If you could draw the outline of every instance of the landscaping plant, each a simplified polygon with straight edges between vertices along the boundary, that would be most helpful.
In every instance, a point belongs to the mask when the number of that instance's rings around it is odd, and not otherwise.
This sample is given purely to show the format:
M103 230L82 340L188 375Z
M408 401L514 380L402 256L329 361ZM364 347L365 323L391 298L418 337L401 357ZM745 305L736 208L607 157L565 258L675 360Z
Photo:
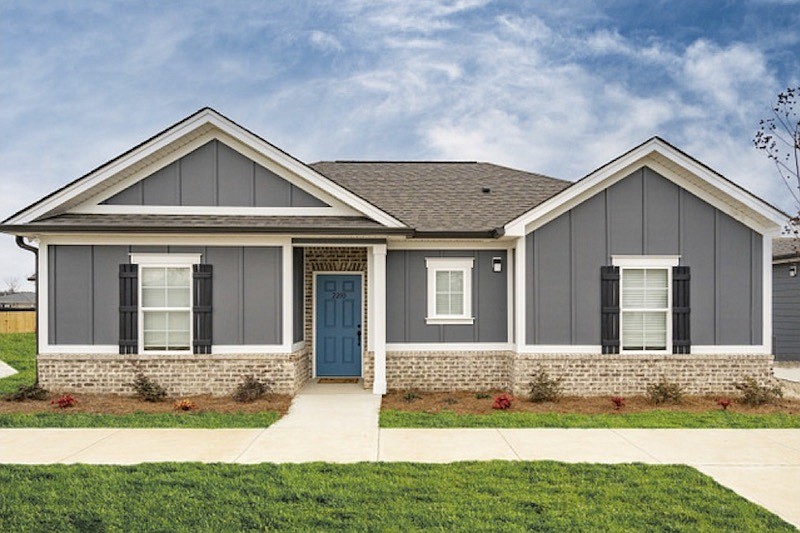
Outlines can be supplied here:
M545 369L539 369L530 383L530 400L535 403L550 402L556 402L562 397L562 385L563 377L551 378Z
M16 391L8 394L4 397L8 401L22 401L29 400L42 401L47 400L49 393L48 391L37 384L31 385L20 385Z
M405 402L410 403L416 400L421 398L421 396L416 393L412 391L407 391L403 396L403 398Z
M611 402L613 403L615 410L621 410L625 405L625 398L620 396L615 396L611 398Z
M723 410L727 411L728 407L731 405L732 401L729 397L724 397L717 400L717 405L719 405L722 409Z
M55 406L61 409L71 408L77 404L77 400L70 394L65 394L67 395L63 395L57 399L51 401L50 404Z
M735 388L741 392L741 396L740 401L744 404L751 406L756 406L770 403L774 403L783 396L782 391L778 386L760 385L757 380L751 376L746 376L742 383L735 383Z
M475 398L478 399L488 399L492 396L489 393L481 392L475 394Z
M198 408L195 403L188 399L181 399L173 403L174 410L185 411L193 411Z
M165 388L141 372L138 372L132 385L137 396L143 400L149 402L161 402L166 398L167 393Z
M511 408L513 399L511 395L505 393L495 397L493 405L493 409L500 410L506 410Z
M243 403L247 403L252 402L260 398L269 392L270 387L253 376L249 375L244 377L242 381L235 390L232 396L235 401Z
M680 403L684 393L682 388L679 384L663 379L657 383L653 384L647 386L647 395L650 401L655 404L672 403Z

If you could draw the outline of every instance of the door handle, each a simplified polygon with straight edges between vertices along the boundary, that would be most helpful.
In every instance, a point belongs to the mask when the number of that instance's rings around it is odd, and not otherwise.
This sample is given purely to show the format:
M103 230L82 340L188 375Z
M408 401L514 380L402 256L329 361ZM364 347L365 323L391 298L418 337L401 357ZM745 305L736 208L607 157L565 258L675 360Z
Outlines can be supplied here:
M357 327L357 333L356 331L357 337L357 345L360 346L361 346L361 336L362 338L361 324L358 324Z

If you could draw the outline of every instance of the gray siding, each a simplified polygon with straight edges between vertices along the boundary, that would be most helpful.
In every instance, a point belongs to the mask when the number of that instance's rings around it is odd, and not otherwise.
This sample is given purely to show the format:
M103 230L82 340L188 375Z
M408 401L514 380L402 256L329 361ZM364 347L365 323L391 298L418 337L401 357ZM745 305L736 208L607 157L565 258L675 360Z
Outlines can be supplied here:
M692 268L691 317L692 343L699 345L757 345L762 343L762 283L761 236L648 168L644 168L627 177L528 235L526 239L526 290L529 297L526 302L526 339L528 344L597 345L600 341L600 300L599 277L600 267L611 263L611 255L681 255L681 264Z
M106 200L103 204L124 205L209 206L284 207L324 207L329 205L273 173L219 141L210 142Z
M305 311L304 313L305 298L304 289L305 285L304 280L304 252L303 248L299 247L293 250L293 333L293 342L301 342L304 338L304 323Z
M118 264L128 262L130 253L201 253L203 262L214 265L213 295L214 305L213 312L214 344L246 345L251 344L280 344L282 327L282 268L281 249L276 247L118 246L59 246L48 247L49 316L49 343L54 344L116 344L118 340L119 287Z
M773 352L778 360L800 360L800 276L790 277L789 272L790 264L773 265Z
M482 250L478 251L456 250L390 250L387 255L387 342L394 343L488 342L507 342L507 278L509 265L506 250ZM427 271L425 261L426 257L471 257L475 259L472 275L472 309L475 320L473 325L428 325L425 321L427 313ZM492 257L503 257L503 272L495 274L492 270Z

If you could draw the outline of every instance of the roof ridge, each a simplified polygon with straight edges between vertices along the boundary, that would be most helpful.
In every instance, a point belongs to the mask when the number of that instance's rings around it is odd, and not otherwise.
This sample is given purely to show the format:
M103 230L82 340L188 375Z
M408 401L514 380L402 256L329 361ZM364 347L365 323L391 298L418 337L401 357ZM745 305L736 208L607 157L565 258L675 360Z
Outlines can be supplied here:
M483 162L467 160L462 161L454 160L334 160L332 161L320 161L311 164L324 163L335 163L378 164L479 164Z

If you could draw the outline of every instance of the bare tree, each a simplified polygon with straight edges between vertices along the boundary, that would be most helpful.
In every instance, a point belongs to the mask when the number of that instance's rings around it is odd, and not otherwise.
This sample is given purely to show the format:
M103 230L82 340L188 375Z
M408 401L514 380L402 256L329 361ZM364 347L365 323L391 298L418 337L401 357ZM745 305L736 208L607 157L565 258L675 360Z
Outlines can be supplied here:
M4 278L4 282L6 287L5 294L13 294L17 293L20 286L20 281L18 277L12 276L8 276Z
M778 94L776 102L772 109L772 117L759 121L759 128L753 140L755 147L763 152L775 163L777 170L789 193L794 202L794 211L787 228L795 237L800 237L800 107L800 86L795 88L789 88Z

